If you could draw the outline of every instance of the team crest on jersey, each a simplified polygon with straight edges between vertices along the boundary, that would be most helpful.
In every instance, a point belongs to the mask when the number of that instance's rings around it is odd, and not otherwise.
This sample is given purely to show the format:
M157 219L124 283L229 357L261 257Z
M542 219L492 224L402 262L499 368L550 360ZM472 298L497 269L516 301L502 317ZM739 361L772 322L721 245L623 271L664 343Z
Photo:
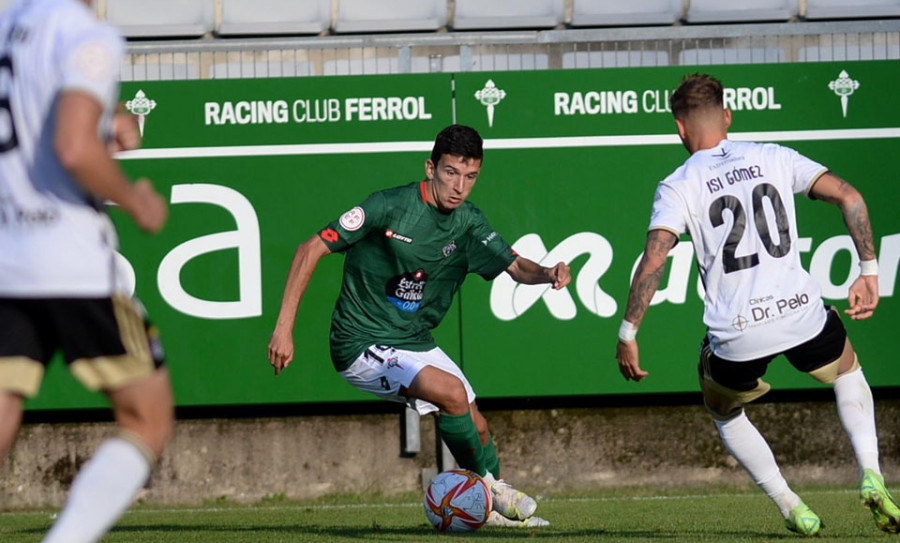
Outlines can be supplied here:
M398 240L408 244L410 244L413 242L412 238L401 234L391 229L387 229L385 232L385 236L389 238Z
M396 367L402 369L403 369L399 362L399 358L395 356L388 358L385 362L386 366L388 369Z
M427 274L420 269L414 272L408 272L398 276L389 279L386 285L386 293L388 301L395 306L405 312L415 312L419 310L424 296L424 292L427 282Z
M339 224L347 231L354 231L359 229L364 224L365 218L365 213L362 207L357 206L342 215L339 220Z
M454 240L444 247L443 246L442 252L444 257L447 257L451 254L456 250L457 246Z

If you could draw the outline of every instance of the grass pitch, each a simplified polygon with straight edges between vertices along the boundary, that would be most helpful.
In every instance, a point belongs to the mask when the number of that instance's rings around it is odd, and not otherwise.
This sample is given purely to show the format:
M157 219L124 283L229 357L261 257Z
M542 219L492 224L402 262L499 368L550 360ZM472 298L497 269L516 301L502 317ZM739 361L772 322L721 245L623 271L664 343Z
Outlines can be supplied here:
M539 500L538 515L551 520L552 527L536 529L485 528L470 534L446 535L437 533L426 521L420 496L412 495L376 501L357 497L331 498L314 502L291 502L278 497L253 505L241 505L220 501L203 506L163 507L140 505L130 509L103 541L107 543L353 542L368 541L399 542L446 542L457 541L504 542L531 540L566 543L601 541L607 543L668 542L753 542L800 539L785 529L775 507L757 488L725 489L622 489L545 497ZM885 535L876 528L867 509L861 505L853 489L812 487L799 489L806 503L822 518L824 525L819 538L831 542L868 542L891 538L899 542L898 536ZM53 511L0 512L0 540L4 543L37 543L52 522Z

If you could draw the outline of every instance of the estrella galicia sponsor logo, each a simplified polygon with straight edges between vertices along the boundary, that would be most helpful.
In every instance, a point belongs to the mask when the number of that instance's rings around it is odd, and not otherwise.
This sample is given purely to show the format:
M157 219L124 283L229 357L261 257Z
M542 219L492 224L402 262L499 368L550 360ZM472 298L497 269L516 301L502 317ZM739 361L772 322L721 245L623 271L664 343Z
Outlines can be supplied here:
M443 246L442 252L444 257L447 257L451 254L456 250L457 246L454 240L444 247Z
M389 301L399 309L406 312L415 312L419 310L424 296L424 292L427 282L427 274L420 269L414 272L408 272L390 279L386 286L386 294Z
M391 239L395 239L403 242L409 244L413 242L412 238L401 234L391 229L387 229L385 232L385 236Z
M489 234L486 238L482 240L482 244L486 246L487 245L498 236L497 232L495 231Z

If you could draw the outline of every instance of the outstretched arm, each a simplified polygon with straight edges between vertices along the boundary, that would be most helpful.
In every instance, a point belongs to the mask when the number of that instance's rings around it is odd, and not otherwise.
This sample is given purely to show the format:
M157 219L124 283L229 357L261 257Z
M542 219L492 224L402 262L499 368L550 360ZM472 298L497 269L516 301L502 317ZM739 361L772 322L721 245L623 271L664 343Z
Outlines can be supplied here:
M550 283L553 289L558 290L563 288L568 285L571 279L569 266L561 261L551 268L544 267L524 257L517 256L511 265L507 268L506 272L517 282L525 284L541 284Z
M876 256L875 251L873 234L865 201L862 196L853 186L830 172L826 172L815 183L810 191L812 197L835 204L840 208L846 226L856 248L861 265L861 274L850 287L848 296L850 308L844 312L856 321L872 316L879 300Z
M295 253L285 286L282 302L277 322L268 347L268 358L277 375L291 363L294 354L293 333L298 305L307 287L318 262L322 256L330 254L330 250L318 236L316 234L298 247Z
M653 297L659 286L667 261L669 251L674 247L678 240L674 233L665 230L655 229L648 232L644 253L634 275L629 294L624 321L620 329L616 357L619 363L620 371L626 379L640 381L649 374L640 368L638 346L634 336L643 319Z

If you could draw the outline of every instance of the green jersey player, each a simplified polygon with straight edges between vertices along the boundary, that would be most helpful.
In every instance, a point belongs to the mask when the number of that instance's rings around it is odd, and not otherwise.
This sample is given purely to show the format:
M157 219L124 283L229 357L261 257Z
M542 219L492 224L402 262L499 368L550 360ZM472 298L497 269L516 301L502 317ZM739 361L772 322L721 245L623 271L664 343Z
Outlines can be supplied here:
M339 217L298 247L288 276L278 320L269 345L268 357L277 375L293 361L293 330L298 304L320 257L337 251L345 254L342 288L333 314L330 341L333 365L351 385L390 401L407 403L421 414L438 413L438 431L459 465L482 475L493 491L493 524L532 526L548 524L534 515L536 501L499 479L499 462L488 425L476 406L473 389L457 365L436 345L430 331L440 323L467 274L476 273L489 281L504 271L516 281L527 284L550 283L554 289L564 288L570 281L569 267L562 261L550 269L515 254L503 238L492 229L480 210L467 200L479 174L483 158L482 139L474 129L455 124L438 133L430 158L425 163L426 180L377 192Z

